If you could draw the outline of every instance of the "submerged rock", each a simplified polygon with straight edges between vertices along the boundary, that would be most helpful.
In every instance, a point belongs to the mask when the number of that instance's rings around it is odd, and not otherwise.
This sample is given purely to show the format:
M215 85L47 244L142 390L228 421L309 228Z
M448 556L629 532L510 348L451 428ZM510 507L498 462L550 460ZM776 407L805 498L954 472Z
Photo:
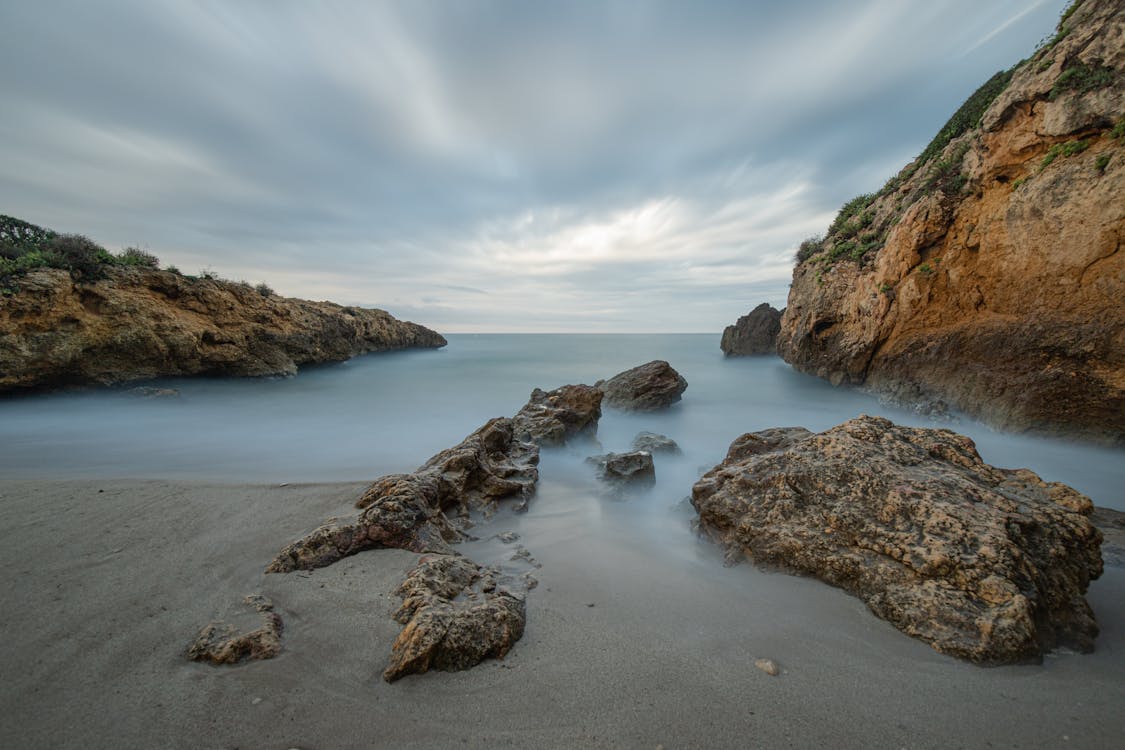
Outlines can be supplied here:
M780 673L780 669L777 664L773 660L765 658L758 658L754 663L757 668L771 676L778 676Z
M764 355L776 353L777 338L781 328L782 311L777 310L767 303L762 303L748 314L739 318L734 325L726 327L722 335L720 349L728 356Z
M404 601L393 617L404 626L393 645L391 659L382 676L390 683L410 673L423 673L431 669L454 671L468 669L488 657L502 659L522 636L526 620L524 598L498 585L495 571L486 570L461 555L437 555L423 558L404 580L396 592Z
M233 625L216 622L210 623L201 630L188 650L187 655L191 660L208 662L214 664L236 664L243 661L273 658L280 653L283 624L281 617L275 612L272 602L264 596L253 595L245 598L245 603L253 608L261 615L262 627L246 633L241 633Z
M595 464L598 468L598 478L616 488L651 486L655 481L655 472L653 459L651 453L640 451L625 453L612 453L586 458L587 462Z
M617 409L636 411L650 411L663 409L680 400L688 385L687 381L667 362L662 360L656 360L620 373L605 381L599 381L595 385L605 393L604 403Z
M678 444L672 439L663 435L646 431L642 431L635 436L632 445L634 451L646 451L650 453L662 453L679 454L682 452Z
M743 554L760 564L818 577L863 599L874 613L941 652L989 665L1036 659L1057 645L1090 652L1099 628L1084 595L1090 581L1101 575L1100 534L1088 518L1093 506L1087 498L1066 485L1045 482L1027 469L1005 470L983 463L970 439L947 430L899 427L882 418L862 416L817 435L800 428L776 429L743 435L732 444L727 458L694 484L692 498L701 528L736 554Z

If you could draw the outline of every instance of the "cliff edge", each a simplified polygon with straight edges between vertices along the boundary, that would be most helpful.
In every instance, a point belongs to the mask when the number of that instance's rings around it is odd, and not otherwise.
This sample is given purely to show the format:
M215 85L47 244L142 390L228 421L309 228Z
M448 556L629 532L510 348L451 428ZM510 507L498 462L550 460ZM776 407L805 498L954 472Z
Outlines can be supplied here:
M344 360L362 353L416 347L443 347L447 342L440 334L416 324L397 320L385 311L280 297L265 287L211 278L196 278L153 267L157 259L137 251L117 257L104 253L86 265L73 262L76 253L58 253L56 248L27 250L9 265L31 258L26 264L49 262L65 267L36 266L9 277L0 299L0 393L89 385L105 385L169 376L253 376L294 374L300 365ZM144 256L139 265L118 265L123 260Z
M1006 429L1060 431L1125 443L1125 254L1120 253L1125 226L1125 8L1116 0L1083 0L1065 10L1056 35L1027 60L993 77L964 104L924 152L875 194L863 195L845 205L823 239L814 237L801 245L779 338L778 353L796 368L841 383L862 384L903 401L952 405Z

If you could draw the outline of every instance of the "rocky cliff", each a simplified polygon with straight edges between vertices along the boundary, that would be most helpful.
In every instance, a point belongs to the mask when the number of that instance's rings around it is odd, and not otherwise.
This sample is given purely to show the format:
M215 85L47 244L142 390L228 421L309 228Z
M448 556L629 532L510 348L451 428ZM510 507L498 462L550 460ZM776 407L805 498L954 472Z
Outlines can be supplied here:
M383 311L279 297L244 284L211 279L197 279L150 268L105 268L98 280L76 281L68 270L45 268L30 271L19 279L18 292L0 298L0 393L81 385L104 385L165 376L216 375L241 376L286 375L307 363L340 361L362 353L416 347L440 347L447 343L442 336L417 324L400 321Z
M874 194L860 196L843 207L826 236L802 243L778 343L779 354L797 368L842 383L862 384L905 401L952 405L1008 429L1060 430L1116 442L1125 442L1125 256L1120 250L1125 232L1125 6L1116 0L1080 0L1066 10L1056 35L1027 60L991 79L956 113L922 155Z

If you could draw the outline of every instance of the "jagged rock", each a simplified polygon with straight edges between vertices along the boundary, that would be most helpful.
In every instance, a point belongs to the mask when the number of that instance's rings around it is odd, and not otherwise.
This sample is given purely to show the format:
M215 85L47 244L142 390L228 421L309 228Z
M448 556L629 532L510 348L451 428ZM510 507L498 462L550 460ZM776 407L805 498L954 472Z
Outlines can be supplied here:
M679 446L675 441L668 437L660 434L644 431L635 435L632 446L634 451L643 451L651 453L663 453L678 454L682 452Z
M726 327L722 335L720 349L728 356L764 355L776 353L776 344L779 331L782 312L774 308L767 303L761 303L748 314L739 318L734 325Z
M796 368L839 383L860 384L905 403L945 403L1007 429L1070 432L1109 442L1125 443L1125 254L1121 249L1125 225L1125 138L1113 136L1125 107L1125 6L1118 0L1086 0L1074 7L1063 32L1017 67L1006 87L975 121L980 122L923 163L911 163L865 206L834 223L835 230L796 266L778 341L779 354Z
M282 618L275 612L272 602L263 595L246 596L244 601L261 615L263 626L247 633L241 633L232 625L214 622L204 627L188 649L187 655L190 660L209 662L213 664L235 664L247 660L269 659L279 654L281 649Z
M362 353L416 347L441 347L447 343L441 335L419 325L397 320L384 311L263 295L249 285L211 279L193 279L170 272L136 268L108 268L102 280L76 283L67 271L52 269L35 270L20 278L19 290L0 304L0 393L83 385L104 385L171 376L240 376L291 375L303 364L345 360Z
M734 442L726 459L694 484L692 499L701 528L737 555L744 554L757 563L817 577L862 598L873 612L908 634L929 642L936 650L980 663L1010 663L1033 659L1057 645L1090 652L1099 629L1084 595L1090 581L1101 575L1100 534L1090 521L1091 501L1066 485L1044 482L1027 469L1005 470L983 463L969 438L944 430L899 427L882 418L863 416L816 435L797 427L746 434Z
M502 659L522 636L526 620L525 605L522 597L497 584L495 571L487 571L461 555L437 555L422 558L417 567L409 573L396 592L404 601L394 616L404 627L393 644L391 661L382 676L390 683L410 673L422 673L432 669L454 671L466 669L489 657Z
M598 421L601 415L602 391L595 387L584 385L566 385L549 392L537 388L533 390L528 402L514 417L515 432L519 439L543 446L560 445L571 438L581 435L592 436L596 433Z
M655 481L655 472L653 459L651 453L640 451L624 453L612 453L586 458L587 462L595 464L598 468L598 478L616 488L651 486Z
M604 391L604 404L623 410L648 411L663 409L680 400L688 385L687 381L667 362L662 360L656 360L620 373L607 380L597 382L595 386Z
M498 500L516 499L515 510L524 509L538 481L539 444L558 444L573 436L595 432L600 414L601 392L591 386L567 385L550 392L534 390L529 401L514 418L494 418L455 446L438 453L411 474L389 474L375 481L355 504L363 511L353 524L328 523L286 547L271 563L266 572L282 572L323 567L365 549L390 547L422 552L450 552L449 544L461 540L474 512L487 518L495 512Z
M488 422L457 445L434 456L412 474L387 475L375 481L356 503L363 511L353 524L332 523L321 527L285 548L267 568L267 572L289 572L293 570L319 568L366 549L390 547L422 552L449 552L449 543L459 541L462 535L455 522L467 519L472 511L491 516L498 500L514 497L525 503L533 492L538 476L539 446L515 439L513 419L497 418Z

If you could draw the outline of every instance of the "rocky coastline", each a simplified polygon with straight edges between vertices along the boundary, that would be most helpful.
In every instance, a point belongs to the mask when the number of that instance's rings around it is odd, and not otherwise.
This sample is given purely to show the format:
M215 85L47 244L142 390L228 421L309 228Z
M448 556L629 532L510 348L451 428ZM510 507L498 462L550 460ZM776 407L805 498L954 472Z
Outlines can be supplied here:
M74 387L116 385L162 377L197 376L293 376L302 365L342 361L364 353L414 348L438 348L448 343L441 335L418 324L397 320L385 311L288 298L245 284L210 278L194 278L156 268L104 268L96 279L77 279L66 269L42 268L23 274L15 292L0 299L0 395Z
M778 342L779 355L796 368L842 384L862 385L901 402L956 408L1007 430L1061 432L1110 443L1125 443L1125 255L1120 252L1125 220L1125 8L1112 0L1085 0L1069 9L1055 36L1026 60L988 81L950 120L927 150L876 193L860 196L843 207L825 237L811 238L801 246Z

